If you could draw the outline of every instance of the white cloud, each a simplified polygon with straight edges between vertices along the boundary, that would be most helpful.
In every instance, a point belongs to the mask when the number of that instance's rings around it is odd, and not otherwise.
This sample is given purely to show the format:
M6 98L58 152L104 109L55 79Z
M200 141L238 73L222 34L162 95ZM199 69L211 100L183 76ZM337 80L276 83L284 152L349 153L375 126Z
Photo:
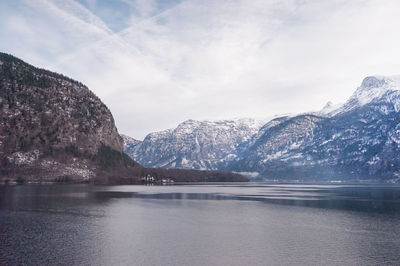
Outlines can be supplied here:
M226 1L211 1L189 0L181 2L174 1L168 6L162 1L120 0L131 8L130 26L122 31L113 32L106 23L107 17L100 18L94 14L112 14L108 12L94 12L88 9L99 8L95 1L89 1L88 8L72 0L64 1L1 1L0 6L0 35L4 41L0 42L0 49L14 54L34 64L64 73L85 83L111 108L120 131L141 139L148 132L173 126L186 119L219 119L245 116L266 117L277 113L300 112L319 109L329 100L344 101L359 84L364 76L373 74L396 75L400 66L400 37L396 34L400 24L400 2L393 0L343 0L321 1L314 0Z

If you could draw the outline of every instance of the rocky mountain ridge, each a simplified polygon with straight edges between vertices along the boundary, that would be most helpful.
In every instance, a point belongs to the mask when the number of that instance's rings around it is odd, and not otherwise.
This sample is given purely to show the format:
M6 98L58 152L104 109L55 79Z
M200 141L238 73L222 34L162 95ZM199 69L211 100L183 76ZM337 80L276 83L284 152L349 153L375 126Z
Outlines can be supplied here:
M400 98L399 83L391 77L367 77L347 102L330 112L328 116L302 115L290 118L281 123L269 128L257 136L238 160L230 165L231 170L253 171L258 172L260 176L272 179L320 179L357 180L361 179L397 182L400 176L400 160L397 154L400 150L399 141L400 118L399 111Z
M132 158L136 158L142 165L150 167L179 168L191 169L212 170L223 169L229 161L233 160L236 156L236 150L239 149L239 144L242 144L249 140L258 130L261 122L254 119L239 119L237 120L209 121L202 121L188 120L178 125L176 128L148 134L143 141L138 141L125 136L125 152Z
M400 85L398 77L369 76L365 78L360 86L344 104L337 105L329 104L320 112L278 117L273 119L258 129L240 133L249 137L244 141L236 141L234 147L229 149L229 157L224 156L214 157L218 164L203 165L209 169L226 170L230 171L251 173L263 178L280 180L284 179L317 180L325 179L334 180L375 180L395 182L400 181L400 159L398 155L400 151ZM154 151L167 148L170 152L167 158L177 158L195 151L194 138L190 143L173 141L168 130L163 137L154 142L149 138L146 142L146 158L152 158ZM209 155L193 158L191 164L177 166L184 168L192 168ZM129 154L134 158L140 161L142 157L142 150L135 149L136 154ZM216 149L211 148L209 153L215 155ZM168 164L159 166L166 167L178 167L173 165ZM207 136L213 135L203 133L207 143ZM150 160L146 162L151 165L154 161ZM156 149L152 147L163 147Z

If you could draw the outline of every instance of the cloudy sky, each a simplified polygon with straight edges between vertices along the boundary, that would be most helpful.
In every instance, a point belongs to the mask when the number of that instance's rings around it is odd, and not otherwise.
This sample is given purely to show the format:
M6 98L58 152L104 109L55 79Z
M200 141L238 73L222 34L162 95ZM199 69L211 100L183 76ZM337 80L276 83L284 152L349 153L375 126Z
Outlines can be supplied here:
M141 139L149 132L173 127L187 119L212 120L239 117L269 117L275 114L304 112L321 109L327 101L340 102L345 101L359 85L364 77L370 75L400 75L400 0L390 0L207 0L0 0L0 50L15 55L32 64L67 75L88 85L111 109L120 132Z

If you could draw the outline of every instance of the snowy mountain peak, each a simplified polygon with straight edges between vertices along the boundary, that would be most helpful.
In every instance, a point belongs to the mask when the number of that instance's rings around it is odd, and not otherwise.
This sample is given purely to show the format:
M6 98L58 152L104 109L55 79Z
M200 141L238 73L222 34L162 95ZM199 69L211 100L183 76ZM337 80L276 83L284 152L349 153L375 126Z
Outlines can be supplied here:
M400 76L369 76L364 78L361 84L348 100L343 104L335 104L335 105L330 102L327 103L321 111L319 111L319 115L331 117L340 113L347 112L357 107L360 107L370 103L380 101L391 102L396 101L397 97L393 97L394 94L400 94ZM393 104L398 105L397 102Z
M391 80L383 76L369 76L365 78L364 79L360 87L360 88L364 89L368 89L381 87L387 83L387 82Z
M187 120L179 124L175 131L179 131L186 134L191 134L196 127L198 127L201 122L193 120Z
M348 108L349 107L361 106L372 102L381 99L387 92L394 91L398 91L400 87L397 78L393 77L375 76L369 76L364 79L361 85L354 93L346 104Z
M324 109L328 109L332 107L333 106L334 106L333 102L329 101L328 101L323 108Z
M317 115L326 116L331 116L337 110L344 105L342 104L344 103L336 104L332 103L334 102L328 101L322 109L317 113L316 113Z

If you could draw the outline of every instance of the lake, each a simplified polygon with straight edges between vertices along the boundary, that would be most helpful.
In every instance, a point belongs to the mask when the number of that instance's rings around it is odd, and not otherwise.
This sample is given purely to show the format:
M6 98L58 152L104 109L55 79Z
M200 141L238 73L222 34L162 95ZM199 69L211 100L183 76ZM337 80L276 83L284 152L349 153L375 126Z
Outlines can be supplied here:
M205 265L400 265L400 187L379 185L306 185L251 183L193 184L166 186L102 186L80 185L29 185L0 187L0 265Z

